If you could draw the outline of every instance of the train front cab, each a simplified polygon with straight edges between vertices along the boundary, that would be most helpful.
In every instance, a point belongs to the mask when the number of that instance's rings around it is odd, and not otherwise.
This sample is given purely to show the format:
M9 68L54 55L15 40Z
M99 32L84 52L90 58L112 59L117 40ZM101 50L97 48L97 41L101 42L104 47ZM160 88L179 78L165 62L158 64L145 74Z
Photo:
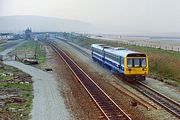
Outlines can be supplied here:
M148 71L148 58L146 54L142 54L136 53L138 54L129 54L125 57L124 62L124 73L127 78L131 80L138 80L142 81L145 80L146 75L147 77Z

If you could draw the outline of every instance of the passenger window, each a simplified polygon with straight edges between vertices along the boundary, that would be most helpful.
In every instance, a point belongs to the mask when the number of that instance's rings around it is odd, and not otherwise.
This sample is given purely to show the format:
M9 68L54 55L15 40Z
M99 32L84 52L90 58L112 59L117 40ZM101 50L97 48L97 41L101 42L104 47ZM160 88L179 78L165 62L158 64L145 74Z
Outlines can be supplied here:
M132 59L128 58L130 59L127 59L127 66L129 67L133 67L133 63Z
M124 58L121 57L121 65L124 65Z

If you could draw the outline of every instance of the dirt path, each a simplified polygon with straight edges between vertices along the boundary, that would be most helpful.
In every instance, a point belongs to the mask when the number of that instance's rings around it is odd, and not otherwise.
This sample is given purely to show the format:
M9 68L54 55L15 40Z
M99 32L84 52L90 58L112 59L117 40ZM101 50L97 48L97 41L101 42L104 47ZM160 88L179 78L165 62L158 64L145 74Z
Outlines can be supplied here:
M13 61L5 61L4 63L8 65L13 66L31 75L32 76L34 93L33 105L32 112L32 120L63 120L70 119L69 114L65 107L63 98L59 95L59 93L56 81L53 75L28 65L25 65L21 63Z

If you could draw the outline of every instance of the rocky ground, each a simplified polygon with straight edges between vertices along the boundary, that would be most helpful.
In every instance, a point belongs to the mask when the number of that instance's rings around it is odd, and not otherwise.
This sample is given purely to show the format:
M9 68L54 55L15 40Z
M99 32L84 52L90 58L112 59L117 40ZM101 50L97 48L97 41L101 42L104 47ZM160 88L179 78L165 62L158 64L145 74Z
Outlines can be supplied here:
M176 120L176 118L172 115L163 109L157 110L153 109L153 108L149 111L148 111L144 108L143 107L138 105L139 106L133 107L131 104L131 99L128 97L120 93L109 84L113 81L117 81L123 84L123 83L116 78L107 70L98 64L93 62L86 56L63 42L59 41L57 41L59 46L60 47L68 53L75 61L77 63L83 68L86 72L87 73L114 99L116 103L132 117L132 119L145 120L143 119L152 120L156 119L163 120L167 120L171 119ZM64 77L64 81L60 81L61 83L64 82L63 87L64 85L63 90L61 90L66 100L66 103L68 107L73 114L73 117L77 119L81 118L82 119L98 119L101 115L98 111L93 102L89 98L86 92L83 90L81 85L77 83L78 82L74 80L75 78L70 73L65 65L62 66L61 60L59 60L56 56L56 58L52 60L53 63L58 62L58 67L57 64L51 67L55 69L55 72L59 74L58 77ZM139 95L141 95L141 94L131 88L128 88L135 92ZM145 100L146 99L151 102L149 99L143 96ZM60 69L60 66L64 68L65 69ZM128 86L124 84L124 86ZM79 108L78 110L76 109Z
M28 119L31 108L32 100L32 83L31 76L15 68L0 63L0 119L4 120L5 119L9 120L10 119Z
M52 68L53 72L53 73L56 77L61 95L65 98L65 103L67 108L71 113L71 117L73 120L75 119L79 120L90 119L97 119L102 116L99 110L95 105L95 103L91 100L90 96L89 96L73 74L62 60L62 59L59 58L50 47L47 47L49 52L47 61L45 66L43 67L46 68Z

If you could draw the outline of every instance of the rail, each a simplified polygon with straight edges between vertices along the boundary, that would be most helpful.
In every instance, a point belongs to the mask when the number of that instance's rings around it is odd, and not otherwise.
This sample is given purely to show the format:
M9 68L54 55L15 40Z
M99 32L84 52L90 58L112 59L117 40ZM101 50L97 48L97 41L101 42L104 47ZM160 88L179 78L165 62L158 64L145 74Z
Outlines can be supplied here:
M164 95L153 89L141 82L138 82L134 85L130 85L133 87L137 90L139 91L149 98L163 107L167 110L175 115L179 118L180 118L180 103L179 103Z
M122 120L120 119L127 120L131 120L131 119L128 114L123 111L106 93L88 76L71 58L63 51L56 46L52 43L49 42L49 44L53 49L63 60L65 62L72 72L76 77L82 85L87 92L98 107L101 111L105 117L106 118L109 120Z
M137 84L132 86L131 84L131 86L146 96L152 100L157 103L161 106L165 108L165 109L169 111L175 115L179 118L180 118L180 105L179 103L164 95L160 93L146 85L141 82L139 82L139 86L141 86L141 88L140 87L139 89ZM82 53L87 55L85 56L89 56L90 55L86 52L82 50L80 50L80 48L76 46L72 45L68 43L70 45L81 52ZM146 88L147 89L149 89L149 92L146 92L144 89ZM165 99L165 101L171 101L168 103L169 102L162 102L163 99ZM155 95L156 94L155 96L154 96L149 93L152 93L153 91ZM169 108L168 106L170 102L170 104L171 104ZM158 98L158 96L161 97L161 98ZM126 82L126 83L130 85L130 84ZM141 89L143 87L145 88L143 89ZM116 75L115 77L117 77ZM160 99L162 98L162 100Z

